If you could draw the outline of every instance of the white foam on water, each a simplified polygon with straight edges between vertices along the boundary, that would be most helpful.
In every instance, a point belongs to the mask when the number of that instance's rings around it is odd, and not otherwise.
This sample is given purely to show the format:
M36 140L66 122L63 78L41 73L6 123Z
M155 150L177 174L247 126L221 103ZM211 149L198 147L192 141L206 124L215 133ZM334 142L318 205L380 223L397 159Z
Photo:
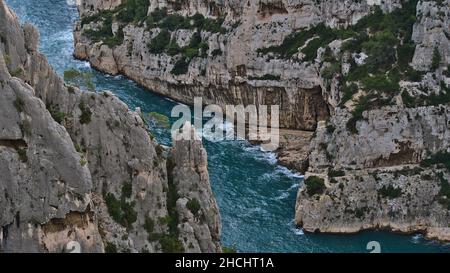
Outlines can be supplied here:
M303 175L300 173L290 170L287 168L283 166L277 166L276 171L278 173L280 173L290 178L304 179L304 175Z
M259 146L255 146L247 145L243 147L243 150L249 154L252 155L253 158L260 161L264 161L270 164L271 165L275 165L277 162L278 161L275 153L271 152L263 152L261 151Z
M285 191L283 192L282 192L280 196L274 198L274 200L283 200L289 197L289 192Z
M412 235L411 242L416 243L414 244L421 243L419 242L423 239L423 235L421 234L417 234L413 236Z
M299 228L294 228L293 231L295 235L302 236L304 235L304 233L303 229Z
M215 128L216 131L220 131L223 138L219 139L214 139L214 134L216 133L209 131L211 130L204 130L204 127L203 130L203 136L207 139L212 142L223 142L227 140L225 139L230 139L235 136L234 135L234 127L232 123L228 122L224 122L220 124Z
M304 231L303 228L297 228L296 224L295 226L295 221L293 218L290 222L289 220L288 226L289 226L291 231L296 235L298 236L302 236L304 235Z

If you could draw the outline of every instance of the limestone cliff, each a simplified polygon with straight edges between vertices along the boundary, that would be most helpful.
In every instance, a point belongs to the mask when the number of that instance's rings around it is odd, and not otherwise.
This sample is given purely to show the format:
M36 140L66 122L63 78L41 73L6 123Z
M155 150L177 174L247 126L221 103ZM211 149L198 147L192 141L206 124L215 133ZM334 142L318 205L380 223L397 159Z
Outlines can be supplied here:
M330 120L320 122L310 148L309 167L304 185L298 193L296 209L296 222L309 232L355 232L366 229L388 229L407 233L420 232L431 238L450 241L450 80L450 1L411 1L391 14L377 13L365 19L347 31L357 31L369 25L369 37L365 38L359 35L334 41L321 50L319 62L325 93L331 108Z
M206 154L200 141L174 142L174 148L166 148L159 145L153 140L138 110L133 112L110 92L100 93L82 92L78 88L66 85L51 68L44 56L38 52L38 30L29 24L20 25L16 16L4 3L0 1L0 147L0 216L0 252L56 252L67 251L67 245L71 240L80 243L82 252L220 252L220 216L210 187L206 163ZM192 157L180 155L180 145L189 151Z
M131 0L113 1L114 5L103 5L94 0L85 0L79 7L81 18L75 29L75 56L89 61L100 70L113 74L122 73L154 91L187 103L195 96L202 96L207 103L232 104L279 104L281 108L281 127L314 131L309 151L309 164L294 158L305 154L304 149L288 142L283 144L282 161L287 165L300 169L307 169L305 185L299 191L296 209L296 222L308 231L337 232L354 232L365 229L388 228L405 232L419 231L442 240L449 240L449 214L450 186L448 181L450 156L449 144L450 58L449 1L390 0L344 1L275 0L253 1L197 1Z

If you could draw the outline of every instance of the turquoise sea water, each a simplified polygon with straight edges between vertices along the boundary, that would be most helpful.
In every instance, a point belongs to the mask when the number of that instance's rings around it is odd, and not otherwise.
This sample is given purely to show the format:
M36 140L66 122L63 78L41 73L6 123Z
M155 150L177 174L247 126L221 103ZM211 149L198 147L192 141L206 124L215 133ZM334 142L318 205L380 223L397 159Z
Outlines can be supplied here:
M246 142L235 141L214 143L204 141L208 153L209 169L212 186L220 208L223 226L222 239L223 245L236 247L240 252L368 252L365 247L369 241L380 241L382 252L450 252L450 246L424 240L420 235L400 235L387 232L364 232L353 235L342 235L304 234L293 225L295 198L301 179L299 175L290 172L286 169L277 165L274 154L260 152L258 147L249 146ZM46 55L56 71L62 75L65 69L76 68L94 73L94 82L98 90L111 90L131 108L140 107L145 112L157 112L169 115L172 108L176 103L145 90L123 77L112 77L92 70L87 63L75 60L72 58L73 47L72 26L78 16L76 7L68 5L66 0L6 0L23 21L31 22L39 28L41 35L40 51ZM155 128L159 143L170 144L169 134L168 130Z

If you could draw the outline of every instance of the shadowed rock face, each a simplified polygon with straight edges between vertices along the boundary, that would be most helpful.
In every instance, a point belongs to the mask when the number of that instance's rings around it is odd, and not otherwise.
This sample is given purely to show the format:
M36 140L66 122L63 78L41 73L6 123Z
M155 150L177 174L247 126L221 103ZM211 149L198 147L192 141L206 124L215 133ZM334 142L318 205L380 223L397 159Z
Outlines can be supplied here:
M191 252L220 252L220 216L210 187L206 164L206 155L200 142L183 143L191 148L191 152L198 154L196 161L190 164L196 170L201 170L201 177L174 167L168 172L167 162L172 161L181 166L188 163L172 156L172 149L161 147L151 139L146 126L138 112L133 112L111 93L98 94L81 91L77 88L66 86L38 51L38 31L30 24L20 25L15 14L0 0L0 108L2 112L0 119L0 212L0 252L58 252L67 251L66 246L70 241L80 242L82 252L126 251L137 252L145 251L154 252L182 251ZM186 201L195 197L199 204L194 218L186 207ZM64 117L59 125L48 110L50 105ZM79 120L86 108L90 114L90 122ZM169 177L176 177L176 184L167 182ZM178 192L169 202L169 192ZM185 183L191 186L181 192ZM169 242L178 247L171 248Z

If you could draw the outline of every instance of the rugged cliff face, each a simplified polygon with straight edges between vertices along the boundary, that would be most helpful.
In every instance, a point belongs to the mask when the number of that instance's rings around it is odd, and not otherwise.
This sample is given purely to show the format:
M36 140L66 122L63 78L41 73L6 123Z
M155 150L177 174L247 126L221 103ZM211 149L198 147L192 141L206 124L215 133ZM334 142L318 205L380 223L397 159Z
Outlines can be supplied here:
M282 44L294 32L322 23L328 26L343 27L354 23L369 12L377 1L309 1L305 0L286 1L147 1L116 1L111 5L97 1L81 1L79 8L82 18L75 31L76 57L88 60L97 68L111 74L122 73L154 91L187 103L192 103L193 96L203 96L205 103L232 104L281 105L281 127L308 130L314 130L318 121L328 117L328 108L322 94L321 81L316 67L301 53L292 58L278 56L263 49ZM382 4L383 9L390 10L399 5L396 1L388 1ZM148 8L148 13L140 12Z
M123 73L154 91L188 103L197 95L204 97L207 103L279 104L281 108L281 127L314 130L315 134L300 139L311 139L309 165L294 159L305 152L297 145L283 142L283 163L298 169L308 168L305 185L299 191L296 209L296 222L308 231L337 232L352 232L373 228L388 228L405 232L421 231L429 236L445 240L450 239L449 222L449 204L450 196L449 173L450 152L449 148L450 58L449 1L284 1L280 0L258 1L135 1L131 0L113 1L103 4L85 0L79 7L82 18L75 31L76 49L75 56L89 60L95 67L112 74ZM148 13L136 11L136 7L148 9Z
M67 251L66 246L71 241L80 242L82 252L126 251L137 252L220 252L220 215L210 187L206 163L206 154L200 141L174 142L174 148L162 147L153 140L139 112L130 111L126 105L109 92L100 94L80 91L77 87L65 85L38 51L38 31L30 24L20 25L15 14L0 0L0 110L0 169L2 174L0 180L0 252L56 252Z
M298 195L296 209L296 222L309 232L355 232L366 229L390 229L406 233L421 232L432 238L450 241L450 90L449 86L450 38L450 1L409 1L391 14L375 14L362 20L348 31L369 30L369 37L354 35L348 41L336 40L321 52L322 67L321 72L329 104L333 105L330 119L319 123L311 148L307 178Z

